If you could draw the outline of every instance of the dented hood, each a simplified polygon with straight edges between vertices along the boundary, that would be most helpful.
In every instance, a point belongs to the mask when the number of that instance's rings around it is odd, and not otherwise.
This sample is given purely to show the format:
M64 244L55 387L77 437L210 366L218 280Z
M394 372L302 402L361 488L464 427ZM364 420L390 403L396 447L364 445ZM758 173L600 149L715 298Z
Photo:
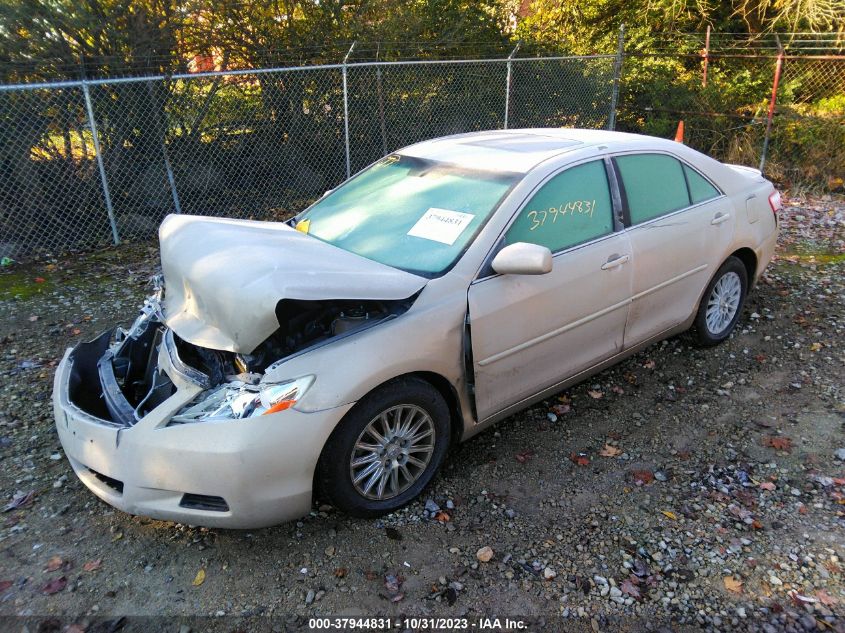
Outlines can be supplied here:
M410 297L426 285L427 279L367 259L308 236L282 223L223 219L185 215L170 215L164 221L159 230L163 273L166 285L163 312L166 324L182 339L199 346L242 353L250 353L279 327L274 308L281 299L313 300L342 299L396 300Z

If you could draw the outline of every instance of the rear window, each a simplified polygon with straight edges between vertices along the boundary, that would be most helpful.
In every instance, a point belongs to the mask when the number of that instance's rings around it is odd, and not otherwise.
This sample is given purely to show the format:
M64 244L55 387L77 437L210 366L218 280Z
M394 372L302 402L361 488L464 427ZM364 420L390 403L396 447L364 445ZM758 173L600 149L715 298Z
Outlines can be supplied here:
M615 160L618 167L628 202L631 224L641 223L690 205L690 198L682 165L677 159L666 155L655 154L617 156Z

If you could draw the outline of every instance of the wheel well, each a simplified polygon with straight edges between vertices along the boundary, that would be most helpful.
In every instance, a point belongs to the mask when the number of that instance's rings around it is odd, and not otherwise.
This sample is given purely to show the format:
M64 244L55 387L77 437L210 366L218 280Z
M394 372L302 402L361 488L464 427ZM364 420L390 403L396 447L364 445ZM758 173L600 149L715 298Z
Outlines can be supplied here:
M450 440L453 445L459 442L463 432L463 418L460 407L459 399L456 391L448 379L437 373L424 371L418 371L400 375L384 382L370 390L368 394L373 392L389 384L404 378L414 377L425 381L435 388L444 399L450 412ZM317 494L318 487L317 478L318 468L315 464L314 479L312 486L313 494ZM324 444L318 461L323 458Z
M460 407L458 396L454 387L449 380L437 373L421 371L412 373L397 377L400 378L407 376L415 376L424 380L433 386L439 392L446 402L450 412L450 427L451 439L453 444L459 441L462 434L463 426L463 418Z
M745 247L732 253L732 256L736 257L741 260L745 267L747 272L747 279L749 287L753 285L757 268L757 257L752 249Z

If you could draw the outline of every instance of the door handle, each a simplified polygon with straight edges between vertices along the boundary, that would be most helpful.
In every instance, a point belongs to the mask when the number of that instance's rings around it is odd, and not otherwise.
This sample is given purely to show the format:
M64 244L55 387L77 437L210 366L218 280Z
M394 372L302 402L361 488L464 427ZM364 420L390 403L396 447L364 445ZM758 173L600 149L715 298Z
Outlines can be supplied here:
M627 263L630 259L630 255L615 255L610 257L606 263L601 266L601 270L607 270L615 268Z
M730 219L730 213L721 213L721 212L716 214L716 215L711 222L711 225L717 225L725 222Z

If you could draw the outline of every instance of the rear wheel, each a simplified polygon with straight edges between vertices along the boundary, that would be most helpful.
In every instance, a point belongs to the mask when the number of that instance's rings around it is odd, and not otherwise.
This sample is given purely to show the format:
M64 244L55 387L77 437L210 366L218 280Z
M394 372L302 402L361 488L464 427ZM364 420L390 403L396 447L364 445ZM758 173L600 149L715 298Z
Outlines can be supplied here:
M748 282L746 269L742 261L732 255L722 265L712 279L705 292L698 310L694 324L694 334L700 345L713 346L728 338L739 320L747 293Z
M373 517L394 511L414 499L429 483L442 463L449 445L449 409L440 393L428 383L420 379L406 378L387 384L362 399L347 415L329 439L320 457L317 474L320 490L334 506L354 516Z

